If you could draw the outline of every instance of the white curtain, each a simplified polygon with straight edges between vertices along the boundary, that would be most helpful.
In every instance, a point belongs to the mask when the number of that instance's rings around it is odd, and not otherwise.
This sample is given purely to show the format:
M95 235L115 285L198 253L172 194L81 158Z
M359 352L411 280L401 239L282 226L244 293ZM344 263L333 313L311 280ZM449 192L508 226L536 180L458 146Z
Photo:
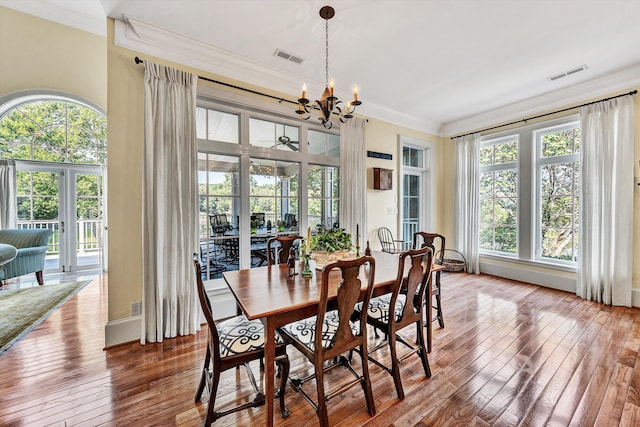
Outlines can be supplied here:
M16 168L15 161L11 159L0 159L0 229L8 229L17 227L17 207L16 184Z
M145 61L144 125L145 133L143 176L143 318L141 342L159 342L166 338L195 333L199 327L199 310L193 264L193 253L198 251L198 222L197 151L195 111L197 75Z
M356 238L356 228L359 226L361 253L363 253L368 238L367 217L367 196L366 145L365 137L366 119L353 118L341 125L340 136L340 194L341 198L340 215L340 226L353 235L354 243Z
M612 305L631 306L633 250L634 150L634 116L632 95L600 102L581 108L581 184L579 246L577 293L580 297Z
M467 263L467 273L479 273L479 185L479 158L480 134L476 133L471 135L455 138L456 177L455 184L455 219L454 223L457 249L465 256Z

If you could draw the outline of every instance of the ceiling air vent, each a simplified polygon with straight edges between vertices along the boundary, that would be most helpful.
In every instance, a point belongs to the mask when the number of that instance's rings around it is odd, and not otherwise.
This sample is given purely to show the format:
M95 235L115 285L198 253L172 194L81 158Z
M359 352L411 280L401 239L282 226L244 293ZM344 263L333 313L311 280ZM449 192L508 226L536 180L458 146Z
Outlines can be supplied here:
M560 74L555 75L548 77L548 80L553 81L569 76L588 69L587 65L583 65L578 67Z
M297 56L288 53L279 49L277 49L274 54L276 56L295 63L299 64L303 62L303 59Z

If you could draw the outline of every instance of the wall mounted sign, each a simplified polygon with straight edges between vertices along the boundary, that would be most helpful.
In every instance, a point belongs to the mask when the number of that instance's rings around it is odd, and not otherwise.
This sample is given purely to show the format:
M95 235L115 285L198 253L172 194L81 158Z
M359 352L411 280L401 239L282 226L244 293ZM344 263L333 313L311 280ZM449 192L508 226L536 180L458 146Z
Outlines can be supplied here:
M367 156L372 158L376 158L388 160L392 160L392 155L390 154L377 152L371 151L367 151Z

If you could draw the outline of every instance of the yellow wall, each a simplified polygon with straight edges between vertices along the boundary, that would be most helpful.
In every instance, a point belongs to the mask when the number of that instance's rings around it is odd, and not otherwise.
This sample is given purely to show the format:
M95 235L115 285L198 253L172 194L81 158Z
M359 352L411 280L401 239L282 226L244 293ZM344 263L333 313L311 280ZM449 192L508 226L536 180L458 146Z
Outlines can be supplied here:
M23 90L42 89L60 91L75 95L90 101L105 111L107 110L107 95L106 76L107 70L106 39L90 33L58 24L0 6L0 96Z
M448 202L442 191L444 167L442 167L444 154L452 143L445 139L386 122L370 118L366 130L366 140L367 150L375 151L392 155L392 160L379 159L367 157L367 203L369 207L368 212L368 234L362 238L369 240L372 249L380 249L377 231L378 227L386 227L390 229L396 239L401 237L401 230L398 225L398 215L389 213L388 208L394 208L399 211L401 200L398 190L400 185L399 168L399 163L401 156L399 140L401 136L408 137L434 144L434 176L436 191L434 198L435 205L433 209L433 226L431 231L438 231L446 235L451 235L453 228L449 228L445 221ZM392 190L373 190L373 171L374 167L393 169L392 182Z

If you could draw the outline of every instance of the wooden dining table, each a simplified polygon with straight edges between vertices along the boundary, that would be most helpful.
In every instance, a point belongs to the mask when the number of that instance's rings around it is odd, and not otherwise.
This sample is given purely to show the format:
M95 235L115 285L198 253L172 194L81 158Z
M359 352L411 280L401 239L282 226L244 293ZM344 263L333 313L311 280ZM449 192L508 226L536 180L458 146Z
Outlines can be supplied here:
M302 276L302 265L299 261L296 266L297 275L289 276L286 264L223 272L223 276L246 317L251 320L259 319L265 324L265 396L274 396L275 392L274 368L275 350L275 332L278 327L317 314L317 307L319 303L322 271L312 268L313 276L307 279ZM372 251L375 263L374 296L390 292L396 279L398 268L398 255L382 252ZM340 277L338 270L330 274L329 298L335 300ZM274 410L273 398L266 398L266 426L272 426ZM361 268L363 286L367 283L369 268ZM427 304L427 319L431 319L431 304ZM427 301L431 301L431 286L428 286ZM431 328L431 321L427 321L427 327Z

